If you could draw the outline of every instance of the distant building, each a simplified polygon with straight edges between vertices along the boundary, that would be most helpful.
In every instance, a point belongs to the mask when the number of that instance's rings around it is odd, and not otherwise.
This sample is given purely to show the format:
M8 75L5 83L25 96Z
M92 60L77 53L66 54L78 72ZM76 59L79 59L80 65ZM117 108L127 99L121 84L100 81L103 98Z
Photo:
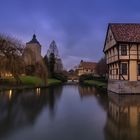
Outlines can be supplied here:
M140 93L140 24L109 24L108 27L104 48L104 52L106 56L106 60L108 65L109 75L108 86L108 90L118 93Z
M36 40L36 36L34 33L32 40L26 43L26 48L24 49L23 56L24 61L25 65L25 74L30 75L36 75L40 76L44 75L44 79L45 78L47 73L47 69L44 63L43 58L41 55L41 46L37 39Z
M96 67L97 63L95 62L84 62L82 59L79 66L76 70L76 72L78 76L85 74L96 74Z
M24 61L26 66L30 65L34 65L39 62L42 61L41 50L41 46L37 39L36 40L36 36L34 33L32 40L26 43L26 48L24 50L23 55Z

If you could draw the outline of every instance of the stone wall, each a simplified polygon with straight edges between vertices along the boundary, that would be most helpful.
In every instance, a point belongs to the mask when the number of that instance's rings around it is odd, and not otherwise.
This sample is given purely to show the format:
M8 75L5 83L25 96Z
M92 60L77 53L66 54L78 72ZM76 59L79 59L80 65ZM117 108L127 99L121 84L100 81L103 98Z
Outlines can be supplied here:
M108 91L114 92L120 94L140 94L140 81L131 81L117 80L109 80L108 83Z

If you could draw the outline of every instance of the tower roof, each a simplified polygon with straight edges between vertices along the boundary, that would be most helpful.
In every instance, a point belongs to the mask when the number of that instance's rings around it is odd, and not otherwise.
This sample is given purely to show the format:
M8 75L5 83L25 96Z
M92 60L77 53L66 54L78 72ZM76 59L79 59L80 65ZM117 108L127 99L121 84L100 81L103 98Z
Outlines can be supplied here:
M40 45L39 41L36 39L36 35L34 34L33 33L33 37L31 41L27 42L27 44L29 44L36 43Z

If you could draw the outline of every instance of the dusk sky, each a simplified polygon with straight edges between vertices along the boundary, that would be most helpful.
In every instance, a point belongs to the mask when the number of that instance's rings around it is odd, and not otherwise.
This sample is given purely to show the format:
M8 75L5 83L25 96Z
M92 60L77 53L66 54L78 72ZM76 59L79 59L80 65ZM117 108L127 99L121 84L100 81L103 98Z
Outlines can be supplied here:
M89 61L97 61L103 56L103 52L102 52L108 23L116 22L127 23L125 22L134 23L140 23L140 0L0 0L0 32L6 34L11 35L21 40L25 43L31 40L33 33L35 33L39 42L42 46L42 55L46 54L48 48L52 40L55 40L59 50L60 55L63 61L64 67L69 69L78 64L79 64L80 60Z

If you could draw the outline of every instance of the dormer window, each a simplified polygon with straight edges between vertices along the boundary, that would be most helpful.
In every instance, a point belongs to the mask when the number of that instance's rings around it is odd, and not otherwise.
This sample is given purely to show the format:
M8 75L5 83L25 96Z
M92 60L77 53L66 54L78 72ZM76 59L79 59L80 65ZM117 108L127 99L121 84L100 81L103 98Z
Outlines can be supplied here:
M127 55L127 45L121 45L121 55Z

